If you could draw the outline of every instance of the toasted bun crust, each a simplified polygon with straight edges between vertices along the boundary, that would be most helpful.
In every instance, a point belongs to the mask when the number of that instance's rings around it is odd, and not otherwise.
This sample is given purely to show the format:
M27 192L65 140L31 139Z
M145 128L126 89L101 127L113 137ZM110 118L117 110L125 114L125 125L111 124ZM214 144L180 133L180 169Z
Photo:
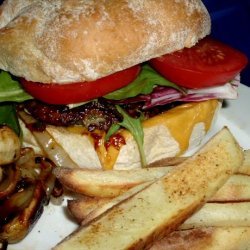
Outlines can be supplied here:
M162 114L149 119L143 123L144 133L144 148L148 164L167 157L171 157L179 155L199 145L204 137L211 127L214 119L220 106L220 102L216 100L204 101L206 102L183 104ZM79 167L97 169L113 169L120 170L141 167L141 161L137 145L131 134L126 130L121 130L117 133L126 140L119 148L112 146L106 148L104 144L104 134L100 133L97 137L100 138L97 144L94 138L84 129L79 127L73 127L67 128L63 127L47 126L48 133L54 138L55 142L61 146L70 157ZM31 135L25 128L24 133L25 141L34 146L34 140L31 139Z
M111 0L107 1L101 0L83 0L79 1L69 0L6 0L0 8L0 68L18 76L37 82L54 82L61 83L94 80L132 66L158 56L178 50L184 47L190 47L210 32L210 18L206 9L200 0Z

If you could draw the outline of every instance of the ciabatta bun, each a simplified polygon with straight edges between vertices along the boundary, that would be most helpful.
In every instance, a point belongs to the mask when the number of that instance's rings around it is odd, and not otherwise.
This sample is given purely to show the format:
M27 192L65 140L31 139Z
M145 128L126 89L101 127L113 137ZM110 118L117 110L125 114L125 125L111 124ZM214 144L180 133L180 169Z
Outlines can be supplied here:
M206 36L210 31L210 18L206 9L200 0L120 0L111 0L107 1L101 0L90 1L86 0L79 1L65 0L7 0L0 8L0 52L0 68L17 76L23 77L27 80L47 83L52 82L63 83L68 82L91 81L113 73L161 55L192 46L200 39Z
M179 155L199 145L206 134L213 124L214 119L220 106L220 102L216 100L203 101L205 102L183 104L143 122L144 134L144 148L148 164L167 157L171 157ZM60 145L75 163L80 167L94 169L113 169L120 170L141 167L141 161L137 145L132 135L126 130L123 129L117 132L121 137L125 139L125 144L118 148L111 146L106 148L104 144L104 132L100 132L97 138L101 138L98 142L98 147L92 136L82 126L67 127L58 127L47 125L46 129L56 143ZM24 129L24 142L37 148L34 138L31 140L31 134L27 133L27 129Z

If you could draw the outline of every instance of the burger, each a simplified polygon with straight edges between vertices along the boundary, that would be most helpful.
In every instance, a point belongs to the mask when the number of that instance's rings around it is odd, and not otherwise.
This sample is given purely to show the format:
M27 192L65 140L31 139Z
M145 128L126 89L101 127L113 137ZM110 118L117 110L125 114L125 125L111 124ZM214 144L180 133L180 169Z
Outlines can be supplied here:
M124 169L142 167L164 158L180 155L199 144L212 126L214 119L223 99L232 99L237 98L238 74L247 65L247 58L240 52L209 37L211 26L209 14L200 0L167 0L128 0L124 1L108 0L92 1L36 0L5 0L0 8L0 67L2 71L0 77L2 109L14 101L23 131L23 143L41 151L54 160L58 166L73 165L78 167L112 169Z
M28 146L50 159L56 166L78 167L96 169L125 169L142 167L165 158L177 156L199 145L206 134L211 128L221 105L221 99L237 99L237 88L239 84L239 73L247 65L247 58L240 52L208 36L211 28L210 17L201 0L78 0L5 0L0 7L0 123L9 125L19 134L24 147ZM49 161L38 158L45 163L50 165Z

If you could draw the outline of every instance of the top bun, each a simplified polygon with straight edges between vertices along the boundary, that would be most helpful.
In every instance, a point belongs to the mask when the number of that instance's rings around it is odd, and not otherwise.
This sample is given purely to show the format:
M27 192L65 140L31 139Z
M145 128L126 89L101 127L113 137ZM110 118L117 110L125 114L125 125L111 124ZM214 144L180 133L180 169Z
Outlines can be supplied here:
M51 82L62 83L94 80L127 68L155 57L181 49L185 47L190 47L210 32L210 17L201 0L6 0L0 8L0 68L31 81L47 83Z

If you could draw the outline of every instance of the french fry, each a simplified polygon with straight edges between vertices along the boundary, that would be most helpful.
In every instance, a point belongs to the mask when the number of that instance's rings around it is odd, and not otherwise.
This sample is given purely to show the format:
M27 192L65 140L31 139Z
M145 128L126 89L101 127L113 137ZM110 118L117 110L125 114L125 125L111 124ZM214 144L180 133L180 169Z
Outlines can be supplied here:
M55 175L63 185L65 187L71 191L89 196L98 197L115 197L126 191L131 188L142 183L149 182L160 178L171 171L173 169L168 167L161 168L154 168L127 170L129 171L123 170L106 170L108 171L96 170L72 169L68 168L56 168L54 172Z
M143 183L132 188L126 192L112 199L111 198L109 202L104 203L97 208L91 211L84 219L81 223L82 225L86 225L87 224L101 215L110 209L114 207L120 203L124 202L126 200L131 198L136 194L144 189L150 185L151 185L152 182L145 182L147 183ZM80 211L79 214L80 216Z
M111 198L97 198L83 197L80 199L69 200L68 199L67 204L68 209L75 220L79 223L81 223L83 219L84 219L92 212L96 209L96 208L101 207L108 202L110 202Z
M225 128L211 140L195 155L184 162L175 170L151 184L138 193L115 206L110 209L98 219L79 229L56 246L54 249L141 249L178 228L184 221L207 201L209 197L213 196L220 187L225 183L229 176L236 172L243 160L243 155L242 151L228 129Z
M98 216L103 213L108 209L122 201L124 199L128 198L129 194L128 192L125 196L120 196L119 199L113 198L98 198L100 197L90 198L90 197L79 200L74 200L68 201L68 208L70 212L77 221L83 225L87 224ZM250 201L250 177L243 175L232 175L228 180L217 192L214 196L210 198L208 202L235 202Z
M245 244L244 246L250 246L250 202L241 202L239 203L208 203L203 206L200 211L197 212L181 225L181 229L196 228L192 230L178 231L174 232L167 237L160 241L155 243L151 250L168 249L174 250L186 248L195 249L212 249L210 250L219 249L230 249L226 246L232 247L232 249L236 249L235 242L239 241L239 244ZM222 233L230 234L233 232L233 238L238 237L240 239L233 241L234 248L230 245L223 245L228 244L227 240L223 242L224 237L220 237ZM212 242L217 238L222 242L213 249L208 242ZM84 203L74 200L72 204L76 206L75 212L79 210ZM93 198L90 198L91 202L95 202ZM86 210L85 204L83 208L83 210ZM211 227L219 227L219 229L213 228ZM219 237L215 236L219 233ZM79 222L82 220L79 217ZM102 198L101 201L106 200ZM100 204L98 199L97 203ZM238 236L236 234L240 232Z
M238 175L238 174L230 177L226 183L220 188L214 196L209 199L210 202L231 202L250 201L250 176L242 175Z
M68 201L68 206L69 210L74 218L78 220L77 221L83 225L87 224L91 221L95 219L108 210L120 203L131 197L141 191L152 183L153 182L148 182L137 185L126 192L114 198L103 198L95 197L93 198L89 197L85 197L82 199Z
M180 229L187 229L205 227L250 227L250 202L238 202L234 203L207 203L198 211L190 217L181 225Z
M156 180L175 169L177 167L162 165L159 167L155 167L150 168L144 168L128 170L109 170L105 171L99 170L89 170L77 168L73 169L60 167L55 169L54 173L61 183L68 189L74 192L89 196L98 197L103 197L107 198L111 197L115 197L125 192L132 187L144 182ZM244 152L245 159L242 165L238 170L238 174L243 175L250 175L250 150ZM185 158L176 158L175 162L183 162ZM235 193L239 191L236 190Z
M184 230L176 231L172 233L166 237L156 242L149 250L181 250L179 249L204 250L248 250L250 245L250 227L235 227L231 228L229 227L211 228L207 228L198 228L190 230Z
M161 167L170 166L176 166L180 164L188 158L189 157L170 157L166 158L153 162L148 165L147 164L147 168Z
M247 175L250 175L250 148L249 150L245 150L244 153L244 159L243 163L240 167L238 171L239 171L239 173Z

